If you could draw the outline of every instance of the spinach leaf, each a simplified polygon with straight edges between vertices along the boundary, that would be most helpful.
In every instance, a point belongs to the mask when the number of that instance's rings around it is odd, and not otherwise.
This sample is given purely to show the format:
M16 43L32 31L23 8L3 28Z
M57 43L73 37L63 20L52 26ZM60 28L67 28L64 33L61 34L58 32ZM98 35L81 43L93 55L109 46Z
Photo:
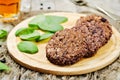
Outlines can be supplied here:
M38 23L40 23L41 21L41 23L45 21L46 19L47 18L43 15L39 15L37 16L31 20L28 24L28 26L34 29L39 29Z
M57 23L59 23L57 24L63 23L69 20L68 19L68 18L60 16L56 16L48 15L47 14L46 19L48 23L54 23L52 24Z
M33 33L22 35L20 35L20 38L23 40L29 40L27 41L35 40L40 38L40 33L38 31L34 31Z
M17 36L28 34L35 32L34 31L34 29L30 28L21 28L17 30L15 34Z
M37 45L32 42L27 41L23 41L21 42L17 45L17 46L20 51L23 52L30 54L34 54L38 52L38 47L36 46Z
M0 70L10 70L10 68L6 65L0 62Z
M8 35L7 31L3 30L0 30L0 39L7 37L7 33Z
M57 24L53 23L55 24L51 23L43 22L42 23L38 23L40 29L43 30L52 32L56 32L60 30L63 30L63 26L59 25L61 24Z
M52 36L54 33L44 33L46 34L42 34L40 38L37 40L40 41L46 39Z
M47 16L43 15L39 15L37 16L29 22L29 27L34 27L32 28L36 29L40 28L42 30L53 32L60 31L58 30L63 30L63 26L60 25L60 23L63 23L67 21L68 19L65 17L60 16L46 15ZM36 27L37 27L38 28L36 28Z

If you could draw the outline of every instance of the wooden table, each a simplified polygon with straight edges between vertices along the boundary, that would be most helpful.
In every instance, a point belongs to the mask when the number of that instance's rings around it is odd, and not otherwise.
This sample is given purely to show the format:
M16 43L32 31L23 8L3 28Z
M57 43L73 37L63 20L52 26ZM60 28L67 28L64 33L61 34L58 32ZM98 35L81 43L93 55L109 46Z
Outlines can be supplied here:
M3 71L0 72L0 80L120 80L120 57L110 65L100 70L90 73L81 75L73 76L58 76L50 74L46 74L33 71L30 70L23 67L15 62L10 56L7 49L6 45L6 41L4 40L0 40L0 60L6 64L11 68L11 71L7 72ZM22 16L21 17L19 20L11 23L0 23L0 30L1 28L7 30L9 33L11 29L20 22L25 19L36 14L40 13L41 11L37 12L35 12L21 13Z

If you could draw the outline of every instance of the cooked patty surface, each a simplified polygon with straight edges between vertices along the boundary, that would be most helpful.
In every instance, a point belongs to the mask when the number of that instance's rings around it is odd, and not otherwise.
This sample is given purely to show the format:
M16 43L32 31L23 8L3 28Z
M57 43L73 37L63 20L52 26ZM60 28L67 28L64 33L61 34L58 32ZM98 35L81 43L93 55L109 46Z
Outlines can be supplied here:
M81 18L77 20L75 27L76 28L72 28L78 30L84 35L85 41L88 47L89 52L83 57L90 57L97 52L99 48L106 44L110 38L112 34L112 29L109 27L111 26L107 20L107 19L104 18L100 16L94 15L90 15L92 16L82 17Z
M84 39L81 34L81 32L74 29L64 29L66 30L59 31L54 34L51 39L48 43L46 47L46 56L50 62L54 63L55 64L63 66L64 65L69 65L74 63L78 61L88 52L87 49L86 43L85 43L83 39Z

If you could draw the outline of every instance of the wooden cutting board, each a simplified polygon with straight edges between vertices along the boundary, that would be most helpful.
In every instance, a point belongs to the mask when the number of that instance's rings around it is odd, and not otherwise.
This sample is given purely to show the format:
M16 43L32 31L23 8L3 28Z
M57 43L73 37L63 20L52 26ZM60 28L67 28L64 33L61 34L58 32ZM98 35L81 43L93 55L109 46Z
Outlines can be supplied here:
M16 46L21 40L17 37L15 35L16 30L17 30L22 27L28 27L28 22L35 17L36 16L29 18L25 20L16 26L15 27L9 34L7 40L7 46L10 54L15 61L23 66L32 70L33 70L45 73L49 73L59 75L74 75L83 74L95 71L100 69L110 64L119 56L120 48L120 35L118 31L113 27L112 26L113 33L112 37L106 45L99 49L95 56L89 58L85 58L74 64L69 66L65 66L63 67L55 65L49 62L46 57L45 47L47 43L47 41L43 41L36 43L39 48L39 52L35 54L27 54L19 51ZM83 14L73 13L55 12L53 13L47 13L50 15L55 15L68 17L68 22L61 24L66 28L70 28L74 26L77 19L81 16L87 16Z

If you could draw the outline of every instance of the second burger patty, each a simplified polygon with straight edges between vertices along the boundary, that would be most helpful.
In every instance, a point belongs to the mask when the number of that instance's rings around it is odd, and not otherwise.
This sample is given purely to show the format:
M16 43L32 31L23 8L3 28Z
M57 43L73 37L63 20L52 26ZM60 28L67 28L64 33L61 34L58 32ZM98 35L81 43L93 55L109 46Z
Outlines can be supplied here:
M101 16L95 15L90 15L92 16L82 17L81 18L77 20L75 27L73 29L79 30L83 35L85 39L85 41L88 47L89 52L83 57L90 57L96 53L99 48L106 44L109 40L112 34L112 29L109 27L111 26L107 20L108 19L106 19Z

